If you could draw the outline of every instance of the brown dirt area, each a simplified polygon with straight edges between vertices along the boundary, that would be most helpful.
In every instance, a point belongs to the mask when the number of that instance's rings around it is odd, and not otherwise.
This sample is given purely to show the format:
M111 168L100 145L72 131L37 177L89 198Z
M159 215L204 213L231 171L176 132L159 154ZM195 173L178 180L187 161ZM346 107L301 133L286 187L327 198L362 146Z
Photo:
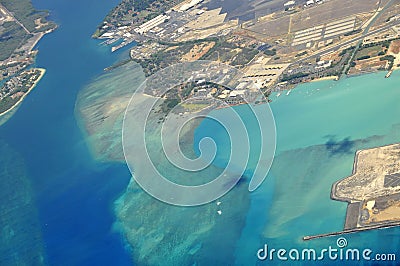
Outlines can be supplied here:
M193 61L198 60L204 55L212 48L214 47L215 43L216 42L204 42L206 43L195 44L191 50L186 54L182 56L181 61L185 62L189 61Z
M400 202L397 202L397 203L383 210L376 214L371 214L370 220L373 222L393 221L399 221L400 219Z
M400 40L395 40L394 42L393 40L389 48L389 52L393 53L394 54L399 54L400 50Z

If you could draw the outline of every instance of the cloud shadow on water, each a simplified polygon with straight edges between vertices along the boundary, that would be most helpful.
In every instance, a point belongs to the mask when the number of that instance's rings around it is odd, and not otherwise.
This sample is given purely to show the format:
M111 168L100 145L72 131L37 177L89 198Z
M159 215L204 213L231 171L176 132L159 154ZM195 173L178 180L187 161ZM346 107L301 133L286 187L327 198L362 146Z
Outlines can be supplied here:
M346 154L350 154L354 153L355 142L350 140L350 137L347 137L341 140L336 140L335 136L326 136L329 138L328 140L325 144L326 149L328 150L331 156L338 155Z

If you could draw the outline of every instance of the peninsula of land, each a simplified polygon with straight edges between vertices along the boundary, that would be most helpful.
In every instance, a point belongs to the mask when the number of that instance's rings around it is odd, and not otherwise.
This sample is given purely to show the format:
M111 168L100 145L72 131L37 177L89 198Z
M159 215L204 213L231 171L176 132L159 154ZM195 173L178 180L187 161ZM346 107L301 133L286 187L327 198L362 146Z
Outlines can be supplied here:
M356 153L352 175L336 182L332 187L331 196L333 200L348 202L346 218L343 231L338 232L305 237L306 240L323 237L376 229L391 227L400 225L400 143L391 145L364 150L361 150Z
M46 34L54 30L57 26L52 22L47 21L48 11L39 11L34 9L30 0L0 0L0 117L10 114L23 100L27 95L37 84L44 75L45 70L40 68L30 68L34 62L38 51L34 49L39 40Z
M28 70L21 72L19 76L9 80L5 83L1 90L1 95L0 116L6 115L8 113L14 110L35 87L44 75L46 70L42 68L33 68Z

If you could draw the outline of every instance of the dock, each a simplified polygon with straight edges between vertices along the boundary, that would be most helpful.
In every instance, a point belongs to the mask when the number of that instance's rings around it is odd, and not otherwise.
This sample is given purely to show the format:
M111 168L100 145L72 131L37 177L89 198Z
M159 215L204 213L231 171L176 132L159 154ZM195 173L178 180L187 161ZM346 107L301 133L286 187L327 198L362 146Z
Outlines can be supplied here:
M389 78L393 72L393 70L390 70L385 76L385 78Z
M346 214L346 218L343 230L337 232L327 233L303 237L304 241L320 238L329 237L361 232L370 230L383 229L400 226L400 218L397 212L400 208L400 144L391 144L389 145L357 151L354 159L352 175L349 176L334 183L331 190L331 199L348 203ZM381 217L380 213L385 211L389 217ZM388 77L392 72L391 70L386 76ZM373 166L380 166L374 168ZM391 207L395 210L390 209Z
M383 224L367 226L350 229L348 229L341 231L328 233L309 236L302 237L305 242L306 241L321 238L337 236L354 233L377 229L383 229L395 227L400 226L400 221L395 221L397 222L392 222Z
M108 39L100 43L99 45L109 45L113 44L121 39L119 38L111 38L113 39Z
M116 46L113 46L111 49L112 52L114 52L130 44L136 40L132 38L132 39L125 40L120 44Z

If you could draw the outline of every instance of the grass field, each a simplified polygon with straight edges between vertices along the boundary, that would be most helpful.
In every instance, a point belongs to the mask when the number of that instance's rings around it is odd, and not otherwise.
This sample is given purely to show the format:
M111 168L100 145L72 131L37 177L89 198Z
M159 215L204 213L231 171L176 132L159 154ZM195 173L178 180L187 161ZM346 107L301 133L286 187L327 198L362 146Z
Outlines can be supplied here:
M209 106L209 104L198 104L188 103L184 103L180 105L182 106L182 107L187 110L191 112L194 112L199 111Z
M364 57L367 56L374 57L378 56L380 52L383 52L383 49L381 45L377 45L377 46L368 47L360 49L357 53L355 57L356 58Z

